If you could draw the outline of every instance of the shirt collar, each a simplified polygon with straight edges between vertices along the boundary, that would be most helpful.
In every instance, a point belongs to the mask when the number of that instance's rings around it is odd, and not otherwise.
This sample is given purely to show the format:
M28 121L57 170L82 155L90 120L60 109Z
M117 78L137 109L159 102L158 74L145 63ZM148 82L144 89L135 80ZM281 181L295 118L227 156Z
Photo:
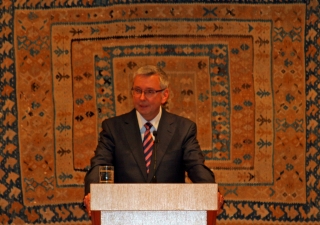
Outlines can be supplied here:
M151 129L151 132L153 132L153 131L158 129L159 122L162 114L162 108L161 106L159 112L155 118L150 121L145 120L140 113L136 110L136 113L137 117L140 130L140 131L144 133L145 129L144 125L146 122L150 122L153 126Z

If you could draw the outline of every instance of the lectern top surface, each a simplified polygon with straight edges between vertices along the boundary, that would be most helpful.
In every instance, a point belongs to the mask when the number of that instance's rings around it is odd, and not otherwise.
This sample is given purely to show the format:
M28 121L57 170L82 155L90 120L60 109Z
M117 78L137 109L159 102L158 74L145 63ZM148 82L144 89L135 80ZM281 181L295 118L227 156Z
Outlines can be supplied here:
M199 184L91 184L91 210L112 211L200 211L217 210L217 196L218 184L203 184L197 183Z

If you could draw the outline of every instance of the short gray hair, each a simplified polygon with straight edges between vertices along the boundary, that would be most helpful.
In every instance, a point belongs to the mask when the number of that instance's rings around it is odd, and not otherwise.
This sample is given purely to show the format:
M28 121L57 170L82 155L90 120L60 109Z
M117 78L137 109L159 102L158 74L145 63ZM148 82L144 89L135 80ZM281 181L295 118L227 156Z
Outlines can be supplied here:
M168 88L169 82L167 74L160 68L156 66L150 65L146 65L139 68L135 71L133 75L133 79L138 75L148 76L157 75L159 76L160 80L160 85L161 89L163 89Z

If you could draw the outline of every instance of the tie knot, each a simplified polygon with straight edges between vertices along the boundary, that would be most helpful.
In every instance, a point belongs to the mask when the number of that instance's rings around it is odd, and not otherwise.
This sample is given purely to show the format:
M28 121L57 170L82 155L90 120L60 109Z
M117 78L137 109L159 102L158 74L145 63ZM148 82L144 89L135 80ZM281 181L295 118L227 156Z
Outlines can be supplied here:
M147 122L148 123L144 123L146 124L144 125L147 130L150 130L153 125L151 123Z

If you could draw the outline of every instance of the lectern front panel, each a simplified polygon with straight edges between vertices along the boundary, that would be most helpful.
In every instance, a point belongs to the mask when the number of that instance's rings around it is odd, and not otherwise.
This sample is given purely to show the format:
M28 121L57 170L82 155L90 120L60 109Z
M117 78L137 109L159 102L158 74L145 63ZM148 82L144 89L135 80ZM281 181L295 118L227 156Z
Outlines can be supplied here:
M217 210L217 184L91 184L91 210L101 211L101 225L143 225L147 224L154 225L207 225L207 211L212 211Z
M158 225L207 225L207 211L101 211L101 225L121 225L125 224L126 225L145 225L147 224Z

